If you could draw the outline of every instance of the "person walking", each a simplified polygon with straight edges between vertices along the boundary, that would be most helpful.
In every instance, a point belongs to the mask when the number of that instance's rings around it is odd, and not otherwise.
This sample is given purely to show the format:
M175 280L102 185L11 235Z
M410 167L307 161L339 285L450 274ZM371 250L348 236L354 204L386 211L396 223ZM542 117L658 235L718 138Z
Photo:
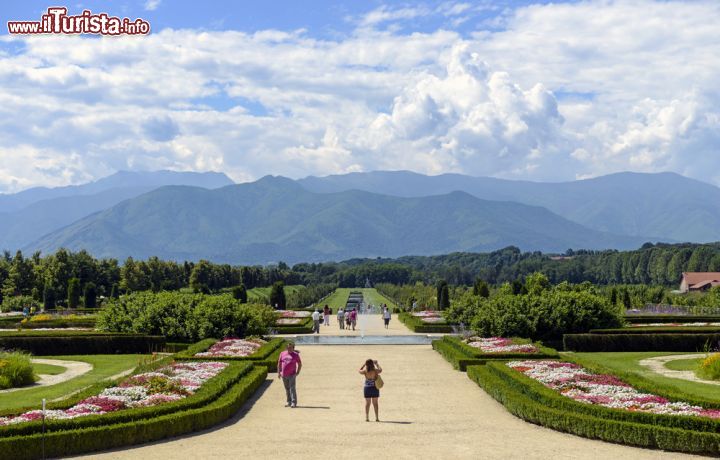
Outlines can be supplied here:
M357 309L355 308L353 308L350 313L350 318L352 330L355 331L356 326L357 322Z
M320 332L320 315L319 310L315 309L311 316L313 321L313 330L316 334Z
M339 327L339 329L344 329L345 321L345 314L344 310L341 306L338 310L337 316Z
M389 328L389 324L391 317L391 312L387 306L388 305L384 305L383 310L383 317L385 328L387 329Z
M379 394L379 390L376 384L382 372L382 369L376 360L367 359L364 365L359 369L359 373L365 376L365 380L363 392L366 402L365 406L366 422L369 421L369 411L371 402L374 410L376 422L379 422L379 407L378 402Z
M325 305L323 313L324 319L324 324L327 326L331 325L330 324L330 317L331 311L328 305Z
M285 407L289 407L293 408L297 407L296 377L299 376L302 366L302 364L299 352L295 351L295 343L289 342L285 351L281 352L277 364L278 374L278 378L282 379L286 393L287 402Z

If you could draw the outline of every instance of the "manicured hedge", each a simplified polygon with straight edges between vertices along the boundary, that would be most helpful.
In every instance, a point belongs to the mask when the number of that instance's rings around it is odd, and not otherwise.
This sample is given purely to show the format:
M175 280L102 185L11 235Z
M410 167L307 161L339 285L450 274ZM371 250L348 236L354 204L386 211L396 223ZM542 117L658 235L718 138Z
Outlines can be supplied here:
M53 431L70 430L129 422L135 420L147 419L175 412L199 408L211 403L253 370L253 364L249 362L232 363L217 376L204 383L197 392L185 398L175 401L154 406L126 409L99 415L88 416L62 420L46 420L46 431ZM14 425L0 426L0 437L33 434L42 431L42 423L38 421ZM62 402L51 406L52 409L65 409L71 407L79 401L74 398L70 398ZM156 368L169 363L169 359L155 364L151 368ZM21 412L16 409L15 413ZM103 387L112 386L108 384Z
M629 323L634 323L638 324L643 323L679 323L702 322L720 322L720 316L704 316L682 315L625 315L624 320Z
M563 396L496 361L484 366L468 366L468 376L489 394L504 405L508 411L525 420L550 428L589 438L642 447L701 454L720 455L720 435L716 431L720 426L717 421L705 418L682 416L659 415L611 409L577 402Z
M404 323L410 330L416 333L452 333L453 329L451 325L442 323L438 324L431 324L422 322L419 318L415 317L408 313L402 312L397 315L400 321Z
M309 334L313 332L313 321L311 317L306 317L300 324L290 325L275 325L271 327L278 334Z
M15 335L0 335L0 348L24 350L38 356L51 355L96 354L117 354L148 353L162 350L165 343L165 337L159 336L118 334L96 334L90 335L70 334L66 335L52 334L17 334Z
M44 321L30 321L23 323L19 323L18 327L25 329L48 328L67 328L71 327L84 328L94 328L97 322L96 318L78 318L72 319L58 318Z
M216 399L208 404L191 409L140 420L131 420L126 422L72 430L53 431L45 434L45 457L59 457L155 441L209 428L233 416L265 380L267 376L267 369L263 366L256 366L241 379ZM0 437L0 458L27 459L43 458L42 445L42 434Z
M694 352L703 351L707 344L714 345L720 342L720 334L698 334L656 333L626 334L565 334L563 338L564 349L568 351L589 352L652 351L681 351Z
M460 338L453 336L444 336L442 339L433 341L431 346L438 352L457 369L464 372L468 366L482 364L494 360L523 359L539 359L558 358L559 356L556 350L542 346L536 343L535 345L539 348L539 352L531 354L525 353L484 353L480 350L470 346L463 342Z
M279 354L286 342L284 338L273 338L259 348L256 352L249 356L245 357L214 357L210 358L204 357L194 357L196 353L207 351L213 344L217 342L217 339L206 339L199 342L176 354L175 357L177 360L200 361L205 361L209 360L216 361L251 361L257 364L267 367L269 372L277 372L277 361Z
M593 329L588 332L592 334L650 334L659 333L682 334L701 334L716 333L720 334L720 326L699 326L695 327L683 326L653 326L647 327L642 326L638 327L634 327L609 329Z

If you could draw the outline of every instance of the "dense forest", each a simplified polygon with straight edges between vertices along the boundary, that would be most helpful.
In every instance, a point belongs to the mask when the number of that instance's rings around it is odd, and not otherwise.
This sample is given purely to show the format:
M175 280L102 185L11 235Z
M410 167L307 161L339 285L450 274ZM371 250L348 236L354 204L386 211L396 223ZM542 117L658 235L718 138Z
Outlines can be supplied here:
M572 283L588 282L599 285L623 285L638 284L677 287L683 271L720 271L720 243L704 244L647 244L635 251L569 251L561 256L532 252L524 253L514 246L489 253L457 253L435 256L411 256L394 259L353 259L343 262L303 263L290 267L283 262L270 266L234 266L203 261L178 263L153 257L146 260L127 259L121 263L114 259L97 259L85 251L75 253L62 249L51 255L32 254L29 258L18 251L15 255L5 252L0 259L0 300L6 302L17 296L30 296L48 306L65 304L69 294L68 288L83 293L88 290L100 296L115 297L123 293L143 291L171 291L187 288L197 292L215 292L241 285L247 289L270 286L279 280L288 285L299 284L307 285L328 284L344 287L354 287L382 283L401 285L418 283L434 284L439 280L446 280L450 285L471 286L480 278L492 286L523 279L530 274L541 271L554 285L565 281Z

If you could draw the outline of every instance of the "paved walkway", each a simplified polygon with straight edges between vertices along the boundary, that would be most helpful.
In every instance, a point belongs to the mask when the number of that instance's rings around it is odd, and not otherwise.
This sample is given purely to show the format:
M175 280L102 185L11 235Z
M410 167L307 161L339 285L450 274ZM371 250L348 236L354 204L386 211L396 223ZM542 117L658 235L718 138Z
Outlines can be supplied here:
M385 329L384 323L380 314L362 314L358 315L358 322L354 331L351 329L340 329L337 317L336 310L330 319L330 326L321 325L320 331L320 335L342 336L379 335L413 335L414 333L407 328L398 318L396 314L393 313L388 329Z
M93 366L86 362L49 359L32 358L31 361L35 363L59 366L66 368L65 372L53 375L47 374L38 374L39 379L34 384L21 387L4 390L0 390L0 393L6 393L35 387L48 386L64 382L84 374L92 370Z
M154 444L91 456L104 459L186 459L203 458L300 459L508 459L591 459L614 458L650 459L693 458L681 454L639 449L580 438L526 423L510 414L463 373L456 371L428 346L307 346L299 347L305 366L298 380L299 408L285 408L284 389L275 374L235 418L212 430ZM385 388L381 389L380 416L383 423L365 422L362 378L356 371L367 358L376 358L384 369Z
M699 383L703 383L713 385L720 385L720 381L702 379L696 376L694 371L684 371L668 369L665 364L672 361L690 359L704 358L707 354L703 354L693 353L695 354L673 355L656 357L644 359L639 362L640 365L644 366L657 373L666 377L675 378Z

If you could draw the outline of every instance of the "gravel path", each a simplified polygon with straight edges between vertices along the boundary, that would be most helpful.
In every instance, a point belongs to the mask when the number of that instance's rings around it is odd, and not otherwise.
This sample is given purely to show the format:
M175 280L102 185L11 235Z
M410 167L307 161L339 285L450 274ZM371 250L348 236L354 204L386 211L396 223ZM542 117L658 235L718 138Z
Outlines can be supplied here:
M686 371L672 370L665 367L666 363L677 360L698 358L704 355L695 353L694 354L676 355L672 355L649 358L641 360L639 364L663 376L673 378L714 385L720 385L720 381L707 380L697 377L693 371Z
M30 360L34 363L44 364L60 366L66 368L66 371L60 374L53 375L39 374L39 380L32 385L4 390L0 391L0 393L6 393L30 388L34 387L47 386L58 384L89 372L94 367L90 364L85 362L50 359L34 358Z
M510 414L464 374L455 370L427 345L372 346L298 346L305 366L298 380L299 408L286 408L283 385L273 373L266 383L235 417L215 429L167 441L90 456L90 458L129 459L247 458L252 459L451 459L582 459L617 458L650 459L693 458L681 454L639 449L576 437L524 422ZM381 390L380 417L383 423L365 422L362 378L356 371L367 357L377 359L384 369L385 387Z

